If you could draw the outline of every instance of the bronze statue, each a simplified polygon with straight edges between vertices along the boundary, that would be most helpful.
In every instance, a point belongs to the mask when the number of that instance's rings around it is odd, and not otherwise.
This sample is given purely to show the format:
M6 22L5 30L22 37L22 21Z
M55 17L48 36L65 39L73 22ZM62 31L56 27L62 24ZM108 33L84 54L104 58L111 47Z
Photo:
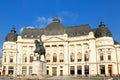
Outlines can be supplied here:
M39 59L41 55L44 55L44 59L45 57L45 55L46 51L45 53L45 48L44 48L42 40L40 38L40 41L36 40L35 39L35 44L36 48L34 52L34 56L36 52L37 53L39 54Z

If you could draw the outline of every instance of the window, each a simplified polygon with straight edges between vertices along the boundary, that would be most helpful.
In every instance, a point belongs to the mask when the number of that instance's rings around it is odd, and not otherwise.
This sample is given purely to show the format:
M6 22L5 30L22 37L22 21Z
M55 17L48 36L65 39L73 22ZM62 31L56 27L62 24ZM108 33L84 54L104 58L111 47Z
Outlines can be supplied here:
M52 45L52 47L57 47L57 45Z
M100 53L100 61L103 61L104 60L103 53Z
M82 56L80 52L78 52L77 57L77 61L80 62L82 60Z
M84 55L84 59L85 61L89 61L89 56L87 50L86 53Z
M45 47L50 47L50 45L45 45Z
M45 67L48 68L49 68L49 66Z
M70 57L70 61L73 62L74 62L74 53L71 53Z
M108 53L108 60L111 60L111 53Z
M105 65L100 65L100 74L105 74Z
M57 54L55 52L53 55L53 62L57 62Z
M25 53L23 56L23 62L27 62L27 55Z
M32 66L29 66L29 74L32 74Z
M82 74L82 66L77 66L77 74L80 75Z
M49 75L49 70L46 71L47 75Z
M74 66L70 66L70 74L73 75L75 74L75 67Z
M46 56L46 61L49 62L50 62L50 54L48 52Z
M63 68L63 66L60 66L60 68Z
M26 66L22 66L22 73L24 76L27 72L27 67Z
M12 63L13 61L13 56L10 56L10 61L8 62Z
M86 75L89 74L89 66L87 65L83 66L86 67L84 69L86 70L84 71Z
M4 56L4 62L6 62L6 56Z
M62 44L58 46L60 47L65 47L62 45Z
M9 75L13 75L14 71L14 67L13 66L9 66L8 69L8 73Z
M63 62L64 61L64 57L63 53L60 53L60 62Z
M31 53L30 58L30 62L34 61L33 60L33 55Z

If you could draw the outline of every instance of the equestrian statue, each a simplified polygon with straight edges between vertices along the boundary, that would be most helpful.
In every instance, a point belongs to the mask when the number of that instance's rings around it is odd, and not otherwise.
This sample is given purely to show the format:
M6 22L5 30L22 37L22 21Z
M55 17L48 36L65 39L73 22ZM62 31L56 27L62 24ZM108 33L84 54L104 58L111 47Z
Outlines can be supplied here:
M40 37L40 41L36 40L35 39L35 44L36 48L34 52L34 56L36 52L37 53L39 54L39 60L41 57L41 55L44 55L44 59L45 59L45 55L46 51L45 53L45 47L44 49L43 43Z

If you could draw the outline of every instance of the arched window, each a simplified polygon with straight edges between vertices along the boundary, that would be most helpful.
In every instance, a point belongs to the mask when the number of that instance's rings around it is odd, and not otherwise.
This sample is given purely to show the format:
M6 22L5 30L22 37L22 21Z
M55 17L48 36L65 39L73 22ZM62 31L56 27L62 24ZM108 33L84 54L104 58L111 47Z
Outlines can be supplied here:
M27 62L27 55L25 53L23 56L23 62Z
M53 55L53 62L57 62L57 54L55 52Z
M48 52L46 55L46 61L49 62L50 62L50 54Z
M64 54L62 53L61 52L59 56L60 62L63 62L64 60Z
M108 53L108 60L111 60L111 53Z
M79 63L82 59L82 54L79 52L78 52L77 56L77 60Z
M84 59L85 61L89 61L89 55L87 50L84 55Z
M4 62L6 62L6 56L4 56Z
M100 53L100 61L103 61L104 59L103 53Z
M70 57L70 61L73 62L74 62L75 57L74 54L75 53L71 53Z
M31 53L30 58L30 62L34 61L33 60L33 55Z
M10 58L9 62L12 63L13 61L13 56L10 56Z

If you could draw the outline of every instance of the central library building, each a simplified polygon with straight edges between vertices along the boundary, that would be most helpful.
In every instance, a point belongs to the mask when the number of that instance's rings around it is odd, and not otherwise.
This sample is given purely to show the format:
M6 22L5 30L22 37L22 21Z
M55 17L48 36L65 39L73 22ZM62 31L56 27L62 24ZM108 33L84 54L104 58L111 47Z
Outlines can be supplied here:
M35 45L34 41L37 40L39 41L40 39L44 42L44 46L46 51L45 58L46 56L46 73L47 75L56 76L65 76L69 75L78 76L83 76L87 75L94 76L98 75L101 76L108 76L119 75L120 73L120 44L116 41L113 39L111 31L110 31L102 21L98 25L98 27L94 28L95 29L90 28L89 24L85 24L83 25L66 27L61 23L59 18L54 18L53 21L44 28L24 28L21 34L17 34L15 28L12 28L10 32L6 35L3 45L2 51L3 53L2 62L3 74L6 75L31 75L32 73L32 63L34 55ZM36 55L37 59L39 59L39 55Z

